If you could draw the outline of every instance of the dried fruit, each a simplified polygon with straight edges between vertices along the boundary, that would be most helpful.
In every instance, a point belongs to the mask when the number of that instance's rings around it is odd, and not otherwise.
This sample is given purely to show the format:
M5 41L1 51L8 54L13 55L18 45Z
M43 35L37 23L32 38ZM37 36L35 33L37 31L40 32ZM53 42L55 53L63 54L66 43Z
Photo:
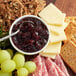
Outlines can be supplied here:
M12 39L15 45L20 49L27 52L35 52L43 48L47 42L48 40L48 36L49 36L47 28L43 23L36 18L28 17L26 18L25 18L19 21L20 22L24 22L22 24L18 24L18 22L15 26L14 24L13 31L13 32L17 31L15 30L16 28L14 27L21 26L23 26L20 28L20 32L16 35L12 37ZM26 21L30 21L34 23L26 23ZM37 21L37 25L36 23Z

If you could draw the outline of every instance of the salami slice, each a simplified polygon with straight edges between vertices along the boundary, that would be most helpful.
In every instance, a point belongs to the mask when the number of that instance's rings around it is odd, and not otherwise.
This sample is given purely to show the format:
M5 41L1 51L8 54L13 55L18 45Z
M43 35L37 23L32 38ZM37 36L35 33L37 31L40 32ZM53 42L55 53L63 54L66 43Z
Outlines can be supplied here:
M37 67L36 70L32 75L33 76L42 76L42 60L40 55L39 55L34 59L34 63L35 62Z
M62 60L60 56L58 54L55 59L55 62L61 70L66 76L70 76Z
M59 75L60 76L66 76L56 64L54 62L55 68L56 68Z
M50 58L46 58L46 61L45 61L48 72L48 75L51 76L59 76L57 71L53 62Z
M42 76L49 76L47 70L45 63L45 60L42 56Z

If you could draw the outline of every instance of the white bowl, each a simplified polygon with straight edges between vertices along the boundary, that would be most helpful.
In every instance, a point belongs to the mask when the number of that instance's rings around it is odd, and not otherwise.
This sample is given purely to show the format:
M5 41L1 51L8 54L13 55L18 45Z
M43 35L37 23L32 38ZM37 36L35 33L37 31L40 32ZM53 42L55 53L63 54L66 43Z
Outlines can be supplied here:
M21 17L19 17L19 18L15 20L10 28L9 35L11 35L12 29L14 25L15 24L19 21L23 19L23 18L30 17L37 18L38 19L45 24L49 32L49 38L50 36L50 32L47 24L40 18L36 16L32 15L25 15ZM20 48L17 48L13 42L11 37L10 36L10 41L12 45L14 48L15 49L19 52L27 55L32 55L37 54L44 50L48 44L49 40L49 39L48 37L48 42L46 44L42 49L35 52L29 53L19 49Z

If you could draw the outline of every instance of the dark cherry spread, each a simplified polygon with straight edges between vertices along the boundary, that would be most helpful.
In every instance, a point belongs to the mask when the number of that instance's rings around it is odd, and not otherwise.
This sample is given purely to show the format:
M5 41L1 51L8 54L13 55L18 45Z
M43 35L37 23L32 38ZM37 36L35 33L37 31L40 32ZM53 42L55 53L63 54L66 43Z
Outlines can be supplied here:
M14 32L18 30L18 29L20 25L20 32L14 36L13 35L12 40L15 46L21 50L26 52L30 53L38 51L44 47L48 41L49 36L49 32L47 28L43 22L36 18L31 17L28 17L24 18L16 23L13 27L12 32Z

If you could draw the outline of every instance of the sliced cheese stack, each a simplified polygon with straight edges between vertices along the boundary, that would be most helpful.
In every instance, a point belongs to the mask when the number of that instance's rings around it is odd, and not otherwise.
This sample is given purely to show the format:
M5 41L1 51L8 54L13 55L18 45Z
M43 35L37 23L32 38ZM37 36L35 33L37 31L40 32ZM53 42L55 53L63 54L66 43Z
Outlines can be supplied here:
M50 57L54 59L56 55L60 53L61 45L63 43L60 42L56 42L58 43L49 43L48 45L43 52L42 52L39 54L46 57Z
M51 3L49 5L42 10L39 14L40 18L41 17L49 24L60 26L62 26L64 22L65 16L65 14L64 14L55 6Z
M50 40L48 45L44 50L44 51L40 53L42 56L50 57L54 59L56 55L60 53L62 41L65 40L66 40L66 36L64 30L67 26L68 24L64 22L66 15L67 14L62 13L58 8L51 3L49 5L42 10L39 14L39 15L48 25L49 28L50 26L50 36L51 34Z

